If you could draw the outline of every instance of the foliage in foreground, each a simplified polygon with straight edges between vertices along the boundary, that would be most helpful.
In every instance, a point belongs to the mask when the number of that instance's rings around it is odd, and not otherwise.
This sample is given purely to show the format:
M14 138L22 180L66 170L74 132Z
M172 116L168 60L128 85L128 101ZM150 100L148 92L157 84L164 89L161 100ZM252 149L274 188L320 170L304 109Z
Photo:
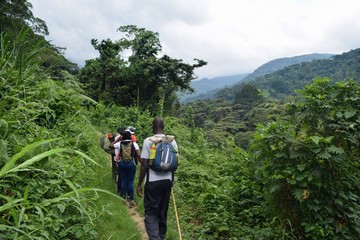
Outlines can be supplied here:
M24 49L24 43L28 36L28 32L23 31L13 44L7 39L7 35L1 35L1 44L0 73L1 79L0 116L1 134L0 185L1 192L0 199L0 226L3 239L40 238L65 239L87 236L91 238L95 236L90 219L88 196L83 185L92 176L91 167L85 168L86 165L91 166L96 163L82 152L90 150L79 145L79 138L89 124L79 113L82 101L81 97L78 93L80 87L70 78L63 84L56 82L41 74L42 71L34 60L36 55L42 49Z
M96 130L85 115L84 104L88 106L95 103L82 94L83 91L77 81L67 72L63 72L63 81L53 81L39 66L36 55L43 50L36 45L31 50L25 43L29 36L27 31L22 31L13 43L6 34L1 36L0 75L0 147L1 151L0 162L0 225L1 239L97 239L95 219L101 214L106 214L95 203L100 193L111 195L111 193L101 189L91 188L96 168L108 167L108 161L102 157L98 143L98 136Z
M279 121L270 124L266 127L261 126L256 135L253 147L254 160L257 168L258 181L262 183L264 195L267 203L267 210L283 224L287 232L291 233L297 239L357 239L360 233L360 225L359 216L360 208L359 167L360 95L360 87L353 81L345 81L330 85L330 79L316 79L313 84L300 91L301 95L300 101L289 106L289 113L294 117L287 122Z

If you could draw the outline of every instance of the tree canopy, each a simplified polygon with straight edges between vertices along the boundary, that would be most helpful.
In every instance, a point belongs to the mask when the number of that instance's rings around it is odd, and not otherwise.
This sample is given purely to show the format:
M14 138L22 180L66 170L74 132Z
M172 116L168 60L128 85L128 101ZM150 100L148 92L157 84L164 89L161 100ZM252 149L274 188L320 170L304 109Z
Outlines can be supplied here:
M195 78L194 73L194 69L201 67L207 64L204 60L194 59L195 64L188 64L179 59L172 58L167 55L160 56L161 50L162 49L159 38L159 34L133 25L119 26L118 31L126 35L117 41L103 40L99 44L97 40L93 39L92 44L96 50L98 50L100 55L98 58L87 61L79 76L80 81L85 84L87 92L91 96L98 101L102 101L108 104L112 103L124 106L136 106L145 109L149 109L154 115L159 108L168 113L172 111L177 99L176 93L179 91L191 91L190 82Z
M49 34L47 26L45 22L41 19L34 16L31 10L32 8L32 4L26 0L0 0L0 29L2 33L5 30L9 31L10 30L16 32L20 29L25 25L27 25L31 27L35 33L47 35Z

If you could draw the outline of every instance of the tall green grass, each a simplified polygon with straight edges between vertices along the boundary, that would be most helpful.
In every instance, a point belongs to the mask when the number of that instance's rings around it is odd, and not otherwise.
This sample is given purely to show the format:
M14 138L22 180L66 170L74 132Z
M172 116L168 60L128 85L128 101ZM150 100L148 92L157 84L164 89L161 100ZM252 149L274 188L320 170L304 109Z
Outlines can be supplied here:
M80 85L74 77L65 73L62 81L53 81L37 63L37 56L42 50L40 42L38 46L26 44L29 37L28 31L23 29L15 39L3 33L0 37L0 133L0 147L1 151L0 166L0 239L107 239L105 232L109 232L112 227L115 229L113 236L123 236L122 229L129 227L127 240L136 233L136 228L127 215L114 215L110 210L107 200L113 201L112 205L121 204L121 200L114 192L105 190L101 184L93 184L101 172L107 170L107 162L102 159L103 153L98 145L97 130L84 114L89 106L96 103L84 96ZM97 232L98 222L119 222L106 230Z

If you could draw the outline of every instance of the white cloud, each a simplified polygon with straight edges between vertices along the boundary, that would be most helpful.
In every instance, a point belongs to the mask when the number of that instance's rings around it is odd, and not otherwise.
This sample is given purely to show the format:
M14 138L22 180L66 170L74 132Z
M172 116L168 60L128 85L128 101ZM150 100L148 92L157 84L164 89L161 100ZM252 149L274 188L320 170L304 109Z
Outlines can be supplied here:
M103 40L109 38L115 40L119 39L123 36L115 30L120 26L132 24L159 33L164 54L180 59L192 64L194 57L207 61L208 65L196 71L199 77L212 77L251 72L261 65L273 59L311 53L333 53L338 54L359 47L360 33L360 18L357 14L360 10L360 2L356 0L330 1L326 0L221 0L107 0L29 0L33 5L33 14L46 21L51 35L46 38L52 41L55 45L67 48L65 55L69 59L83 66L85 60L97 57L97 53L90 44L91 39Z

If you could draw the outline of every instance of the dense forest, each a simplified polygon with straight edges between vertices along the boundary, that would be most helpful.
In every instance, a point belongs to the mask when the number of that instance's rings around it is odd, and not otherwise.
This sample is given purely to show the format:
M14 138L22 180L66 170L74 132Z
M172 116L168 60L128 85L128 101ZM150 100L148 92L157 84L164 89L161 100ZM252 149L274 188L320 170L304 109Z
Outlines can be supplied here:
M160 34L132 25L120 26L117 30L123 37L116 41L92 39L91 43L99 53L99 58L87 60L83 69L66 59L62 48L51 44L44 39L49 30L44 21L33 16L30 3L25 0L2 0L0 8L0 80L0 239L141 239L137 228L128 216L121 199L116 193L109 164L109 155L99 147L99 138L105 133L115 132L118 126L136 126L139 145L151 132L150 126L154 115L165 119L165 131L176 136L180 151L179 166L175 176L174 191L183 239L357 239L360 234L359 164L360 122L359 49L326 59L292 65L240 85L235 93L225 89L222 93L210 100L179 104L178 92L191 92L190 82L194 79L194 70L205 65L206 61L194 58L193 64L161 54ZM180 239L172 204L169 210L169 229L167 239ZM142 212L142 198L136 197L137 211ZM123 50L132 52L128 59L121 58Z

